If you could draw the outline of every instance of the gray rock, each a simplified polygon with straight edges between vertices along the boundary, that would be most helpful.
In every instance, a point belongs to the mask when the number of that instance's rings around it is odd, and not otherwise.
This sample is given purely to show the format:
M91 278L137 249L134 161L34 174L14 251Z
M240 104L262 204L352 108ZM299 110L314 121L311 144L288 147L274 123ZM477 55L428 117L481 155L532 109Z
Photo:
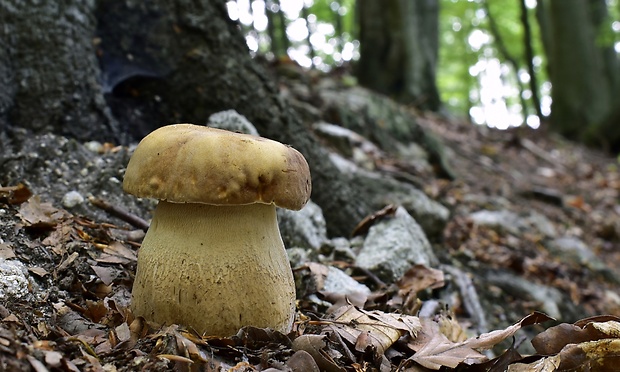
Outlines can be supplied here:
M399 207L393 218L389 218L379 222L371 227L357 258L357 265L371 270L386 282L393 282L401 276L414 264L422 264L428 266L436 265L438 261L425 234L422 229L403 207Z
M425 194L414 186L410 184L398 181L391 177L363 169L338 154L332 153L330 159L349 181L350 183L355 184L367 194L372 196L370 202L374 209L379 210L389 204L401 205L414 217L429 237L434 237L441 233L446 224L450 214L449 210L439 203L431 199Z
M329 256L329 260L342 261L353 262L357 256L352 247L352 242L345 238L341 237L337 237L327 241L321 246L320 250L323 255ZM362 237L357 237L353 239L361 238Z
M328 273L324 281L324 285L321 291L346 295L351 295L360 294L368 296L371 292L369 288L353 279L343 271L333 266L329 266Z
M525 226L521 218L516 213L506 210L494 211L486 210L482 210L473 213L469 216L474 223L478 225L485 226L498 230L504 230L513 234L518 234Z
M278 208L277 212L279 225L282 238L284 243L287 248L298 247L305 248L318 249L327 240L326 223L320 207L310 200L300 211L294 211Z
M259 134L257 130L251 122L244 116L233 110L228 110L212 114L209 118L207 124L208 126L216 128L258 136Z
M286 250L288 257L289 262L292 268L296 268L301 266L305 264L310 261L309 255L307 249L297 247L293 247Z
M514 235L518 235L525 231L536 232L546 237L555 237L557 233L553 223L543 215L535 212L523 217L507 209L497 210L498 211L485 210L481 210L470 214L470 218L475 224L492 228L501 231L505 231Z
M367 139L352 130L336 125L324 122L318 122L313 125L314 132L326 141L330 147L342 155L352 160L357 164L366 169L374 169L374 163L375 159L380 158L384 153L375 145Z
M490 284L499 287L504 291L517 298L535 300L539 305L539 310L556 319L562 319L562 316L570 318L572 317L574 309L569 309L566 307L571 307L571 303L570 299L564 296L558 289L548 286L531 282L519 276L506 271L499 272L497 271L488 271L485 276L486 281L485 286Z
M546 246L552 254L562 261L572 265L585 267L594 272L602 276L607 280L620 285L620 273L610 268L602 261L595 254L583 241L574 237L560 237L549 242Z
M340 120L339 125L352 130L371 141L386 152L397 153L397 148L394 143L404 143L415 142L424 148L429 156L429 160L437 167L440 174L454 179L455 174L450 166L446 149L439 138L418 124L417 119L408 109L395 103L387 97L358 86L350 89L321 89L320 94L326 106L324 110L335 112Z
M84 197L78 192L74 190L72 190L65 194L62 199L62 203L63 207L68 208L72 208L84 202Z
M13 260L6 260L0 257L0 300L15 300L23 297L29 293L29 286L30 282L26 275L26 268L21 262Z

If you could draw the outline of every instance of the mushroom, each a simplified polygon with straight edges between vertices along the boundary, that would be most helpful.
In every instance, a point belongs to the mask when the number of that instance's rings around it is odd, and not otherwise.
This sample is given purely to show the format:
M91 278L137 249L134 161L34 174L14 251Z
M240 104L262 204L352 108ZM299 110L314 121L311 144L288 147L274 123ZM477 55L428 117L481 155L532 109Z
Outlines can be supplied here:
M135 315L160 324L183 324L208 335L229 336L247 325L287 332L291 329L295 313L295 288L291 269L279 231L276 216L276 206L297 210L301 209L309 199L311 186L308 164L302 155L291 147L260 137L190 124L177 124L158 128L140 142L129 162L123 184L124 191L137 196L160 199L139 252L137 270L132 292L132 309Z

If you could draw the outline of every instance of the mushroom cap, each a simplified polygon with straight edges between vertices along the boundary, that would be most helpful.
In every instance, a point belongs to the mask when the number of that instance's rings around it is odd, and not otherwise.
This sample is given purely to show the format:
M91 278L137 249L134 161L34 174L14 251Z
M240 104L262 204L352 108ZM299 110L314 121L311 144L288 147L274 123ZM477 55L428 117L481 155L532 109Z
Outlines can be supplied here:
M273 204L288 209L299 210L307 203L311 192L311 183L309 167L303 155L291 147L278 142L260 137L190 124L177 124L162 127L150 133L139 144L130 160L124 177L123 188L126 192L141 197L150 197L177 203L199 203L215 205L239 205L256 203Z

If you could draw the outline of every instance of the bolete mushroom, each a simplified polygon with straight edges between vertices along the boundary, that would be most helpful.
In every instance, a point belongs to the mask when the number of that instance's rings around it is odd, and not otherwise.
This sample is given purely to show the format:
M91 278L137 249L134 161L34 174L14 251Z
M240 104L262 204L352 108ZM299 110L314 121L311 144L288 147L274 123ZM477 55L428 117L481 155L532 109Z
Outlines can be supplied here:
M303 156L293 148L265 138L190 124L177 124L158 128L140 142L129 162L123 184L124 191L138 196L160 199L138 255L137 271L132 292L132 308L135 315L162 324L182 324L209 335L228 336L234 334L243 326L269 327L282 332L290 331L295 315L295 288L291 270L276 220L276 206L297 210L305 205L312 191L308 165Z

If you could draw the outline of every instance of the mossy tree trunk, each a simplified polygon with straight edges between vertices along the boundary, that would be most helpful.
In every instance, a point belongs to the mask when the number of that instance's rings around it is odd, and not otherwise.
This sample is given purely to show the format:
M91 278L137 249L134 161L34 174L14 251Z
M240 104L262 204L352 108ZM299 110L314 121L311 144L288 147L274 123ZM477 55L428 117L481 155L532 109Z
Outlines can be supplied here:
M357 75L361 85L390 96L401 102L425 109L438 110L440 106L440 99L436 84L436 70L438 55L438 36L439 4L437 0L388 0L384 1L366 0L358 0L357 7L359 21L360 57Z
M326 151L306 128L299 115L283 101L262 67L250 58L245 41L238 24L228 18L224 0L184 0L112 1L63 0L52 5L28 5L16 0L9 0L0 3L0 107L0 125L6 130L11 127L21 127L36 131L51 131L68 135L82 140L104 140L124 143L139 139L151 130L166 124L184 122L204 124L210 114L223 110L234 109L248 118L262 135L294 146L306 156L311 167L314 188L312 198L323 208L330 235L348 235L357 222L370 211L369 197L354 185L346 184L333 164L329 162Z
M551 125L554 130L567 137L596 145L606 144L612 146L620 145L620 130L616 129L617 125L606 125L613 114L614 97L617 89L618 68L613 50L613 42L605 42L605 33L604 26L607 15L607 6L604 0L545 0L538 3L540 8L538 13L549 63L549 73L552 89Z

